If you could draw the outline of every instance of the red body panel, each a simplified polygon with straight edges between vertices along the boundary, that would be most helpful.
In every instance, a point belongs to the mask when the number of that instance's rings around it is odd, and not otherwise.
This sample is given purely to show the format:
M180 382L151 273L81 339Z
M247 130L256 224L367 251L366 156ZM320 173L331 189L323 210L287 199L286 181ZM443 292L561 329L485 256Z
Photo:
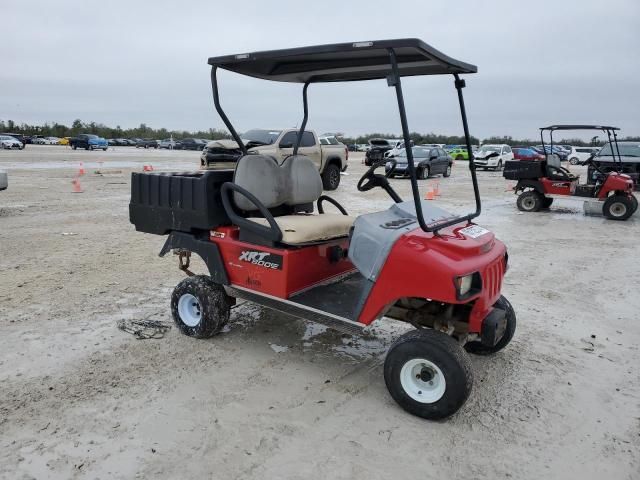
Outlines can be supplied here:
M597 199L604 200L613 192L625 192L632 194L634 186L632 178L627 175L614 172L610 172L605 181L598 192ZM574 195L575 189L578 184L578 179L572 181L560 180L554 180L546 178L540 178L545 194L550 195L563 195L570 196Z
M634 187L633 181L630 176L614 172L610 172L598 194L598 198L602 200L606 199L610 192L615 191L623 191L632 194Z
M541 178L540 181L542 183L545 194L563 195L572 196L578 183L577 179L573 181L553 180L546 178Z
M239 231L237 227L220 227L211 233L211 241L218 245L230 283L281 298L286 299L297 292L341 274L354 270L353 265L347 258L331 263L327 254L329 248L338 245L347 250L348 242L345 238L311 246L287 249L272 248L238 241Z
M499 298L505 270L505 246L489 232L477 238L468 238L459 232L463 226L445 228L438 236L417 229L401 237L393 247L361 313L359 321L367 325L380 316L388 307L402 297L419 297L454 304L460 304L474 302L469 323L469 332L480 332L482 322ZM480 271L483 285L481 292L473 297L462 300L457 300L453 277Z

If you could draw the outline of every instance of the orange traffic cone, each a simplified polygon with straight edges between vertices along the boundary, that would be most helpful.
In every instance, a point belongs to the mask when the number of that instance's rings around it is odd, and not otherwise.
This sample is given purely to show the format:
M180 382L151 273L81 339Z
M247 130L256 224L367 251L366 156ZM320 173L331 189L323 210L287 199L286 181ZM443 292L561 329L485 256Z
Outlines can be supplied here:
M144 165L143 167L143 171L148 172L154 171L153 170L153 166L149 164L150 165Z
M428 190L425 195L424 199L427 200L434 200L436 195L435 196L435 191L434 191L432 182L429 182Z
M79 177L75 177L72 181L73 188L72 193L83 193L83 190L79 180Z
M84 167L82 162L80 162L80 164L78 172L78 176L81 176L85 174L85 172Z

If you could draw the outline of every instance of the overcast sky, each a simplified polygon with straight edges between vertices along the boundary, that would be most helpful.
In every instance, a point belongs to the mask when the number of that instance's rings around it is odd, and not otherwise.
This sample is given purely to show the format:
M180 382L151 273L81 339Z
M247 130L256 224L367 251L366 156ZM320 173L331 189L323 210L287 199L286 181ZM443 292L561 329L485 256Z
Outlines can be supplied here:
M418 37L448 55L478 66L478 73L467 77L466 99L471 133L481 138L502 134L535 139L538 127L554 123L607 123L622 127L622 134L640 135L640 0L590 0L482 1L468 0L320 1L237 1L191 0L175 1L1 0L0 119L31 123L58 122L69 124L76 118L129 128L144 123L155 128L184 129L224 128L213 107L207 59L211 56L317 44L409 37ZM309 127L321 131L340 131L349 134L401 131L393 92L383 80L348 84L312 85L309 90L310 112ZM223 105L239 132L254 127L274 128L295 126L301 119L301 85L247 79L224 71L219 77ZM453 81L448 77L422 77L402 80L411 131L462 134Z

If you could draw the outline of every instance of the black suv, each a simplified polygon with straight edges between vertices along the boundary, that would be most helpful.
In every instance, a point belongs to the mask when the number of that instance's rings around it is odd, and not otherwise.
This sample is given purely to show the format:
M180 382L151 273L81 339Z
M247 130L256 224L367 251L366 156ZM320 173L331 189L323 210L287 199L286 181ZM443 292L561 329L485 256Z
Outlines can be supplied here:
M188 138L180 140L181 146L182 144L182 149L187 150L195 150L202 151L206 145L206 143L204 140L193 138Z

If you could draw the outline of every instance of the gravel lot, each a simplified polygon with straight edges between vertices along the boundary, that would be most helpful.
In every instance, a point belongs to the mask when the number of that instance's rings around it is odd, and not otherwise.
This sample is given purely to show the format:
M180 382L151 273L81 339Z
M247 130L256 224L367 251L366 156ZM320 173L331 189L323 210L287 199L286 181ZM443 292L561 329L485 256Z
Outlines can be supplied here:
M193 340L172 329L160 340L139 340L115 327L119 319L153 319L170 322L169 301L171 288L183 278L173 257L157 258L164 238L137 233L128 220L129 176L147 163L162 171L197 168L199 152L144 151L125 147L105 152L74 151L60 146L28 146L24 151L0 151L0 168L9 171L9 189L0 193L0 479L57 478L375 479L379 478L472 479L637 479L640 471L640 328L638 324L640 264L637 260L640 214L620 223L583 215L580 202L557 202L548 213L520 214L500 172L479 172L484 211L478 222L496 233L509 247L511 265L504 291L518 313L518 330L509 348L490 358L472 357L476 381L469 401L454 417L442 422L423 421L402 411L388 395L381 375L385 348L402 329L382 319L367 336L347 336L247 304L234 309L230 325L222 335L209 340ZM364 168L361 154L351 154L351 165L334 197L355 214L387 208L391 202L381 190L360 194L354 187ZM464 213L473 203L466 162L458 162L450 179L439 178L442 195L436 201L444 207ZM81 161L87 173L80 180L85 193L72 193L72 179ZM402 197L409 197L409 181L392 180Z

